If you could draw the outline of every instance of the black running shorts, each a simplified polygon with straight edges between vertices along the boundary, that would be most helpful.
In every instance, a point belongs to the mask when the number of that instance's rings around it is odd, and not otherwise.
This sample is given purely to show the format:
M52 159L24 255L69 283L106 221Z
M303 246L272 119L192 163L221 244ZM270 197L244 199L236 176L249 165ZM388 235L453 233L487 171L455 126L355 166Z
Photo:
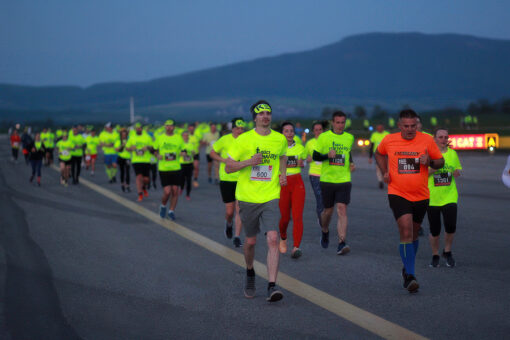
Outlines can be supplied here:
M182 181L182 174L181 170L177 170L175 171L159 171L160 178L162 187L171 186L180 186Z
M421 224L427 211L429 203L429 199L414 202L397 195L390 194L388 196L390 208L392 209L395 219L396 220L402 216L406 214L412 214L413 218L413 222Z
M322 195L323 204L325 208L333 208L335 203L342 203L348 205L350 202L351 190L352 186L351 182L339 183L334 183L320 182L321 193Z
M144 177L149 177L150 173L150 163L132 163L133 168L136 176L141 175Z
M220 181L220 188L222 199L224 203L228 203L235 202L236 198L235 199L235 194L237 183L236 181Z

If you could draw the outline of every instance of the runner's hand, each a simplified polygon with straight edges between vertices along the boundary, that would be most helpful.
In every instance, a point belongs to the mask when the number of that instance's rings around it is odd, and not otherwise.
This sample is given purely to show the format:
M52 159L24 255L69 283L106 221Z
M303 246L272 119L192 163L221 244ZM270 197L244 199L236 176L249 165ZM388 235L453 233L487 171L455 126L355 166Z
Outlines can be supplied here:
M459 170L455 170L453 173L453 176L456 178L460 176L461 174Z
M253 155L251 159L251 165L257 165L262 163L262 154L260 153L256 153L258 154Z
M304 167L304 162L301 158L300 160L299 158L297 166L300 167Z
M420 156L420 162L422 165L429 166L430 162L430 159L427 151L425 151L425 153Z
M392 181L391 180L390 176L388 172L387 172L383 175L383 179L386 184L388 184Z
M336 151L333 149L331 149L328 153L328 158L335 158L336 154Z
M287 184L287 176L285 175L281 175L281 173L279 178L280 184L280 186L286 186Z
M350 163L350 172L351 172L355 171L356 167L354 163Z

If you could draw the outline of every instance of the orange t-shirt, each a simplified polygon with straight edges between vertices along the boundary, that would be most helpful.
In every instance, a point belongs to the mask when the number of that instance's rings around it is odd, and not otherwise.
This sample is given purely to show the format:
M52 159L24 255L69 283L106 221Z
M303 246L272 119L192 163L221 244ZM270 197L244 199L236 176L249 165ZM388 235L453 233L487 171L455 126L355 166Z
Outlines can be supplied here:
M407 140L402 137L400 132L388 135L382 140L377 149L380 154L388 156L388 166L390 178L390 182L388 186L388 194L392 194L397 195L414 202L429 199L430 196L428 186L428 167L421 164L419 159L422 154L428 153L429 157L434 160L442 158L442 154L431 136L417 131L415 139Z

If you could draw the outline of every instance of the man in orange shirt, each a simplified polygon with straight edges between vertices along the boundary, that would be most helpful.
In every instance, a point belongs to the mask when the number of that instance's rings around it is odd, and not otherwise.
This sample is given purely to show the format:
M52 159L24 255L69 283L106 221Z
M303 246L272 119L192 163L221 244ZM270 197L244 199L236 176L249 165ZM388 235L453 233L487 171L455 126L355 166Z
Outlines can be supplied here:
M398 125L400 132L394 133L385 137L378 146L376 154L376 161L383 174L384 180L388 185L388 193L389 203L398 225L400 237L400 253L404 267L402 273L404 280L403 286L411 293L417 292L419 287L415 274L415 256L419 246L418 233L429 204L428 173L428 166L436 170L444 166L444 160L439 149L431 136L417 131L418 121L418 115L412 110L402 110L400 114Z

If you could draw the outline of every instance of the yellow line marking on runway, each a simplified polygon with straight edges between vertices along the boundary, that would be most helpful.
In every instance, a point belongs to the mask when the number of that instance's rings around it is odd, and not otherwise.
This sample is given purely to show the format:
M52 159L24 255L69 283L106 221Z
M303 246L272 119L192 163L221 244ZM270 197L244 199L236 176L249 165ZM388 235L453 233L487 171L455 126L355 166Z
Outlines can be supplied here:
M331 295L281 272L278 273L278 282L280 286L300 297L335 314L340 317L351 322L368 331L386 339L428 339L420 335ZM151 221L212 252L235 264L245 268L244 256L236 251L172 221L167 219L162 219L158 214L143 207L137 203L124 198L85 179L80 179L80 183L93 190L145 217ZM267 280L267 266L255 260L254 267L257 275ZM56 166L52 167L57 170Z

